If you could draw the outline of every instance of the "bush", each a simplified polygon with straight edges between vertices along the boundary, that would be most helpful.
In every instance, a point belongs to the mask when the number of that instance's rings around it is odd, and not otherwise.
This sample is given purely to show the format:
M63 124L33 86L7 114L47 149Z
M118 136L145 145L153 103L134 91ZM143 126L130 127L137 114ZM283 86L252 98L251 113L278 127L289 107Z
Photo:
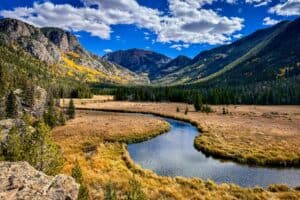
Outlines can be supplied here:
M116 192L112 183L110 182L106 185L105 190L104 200L117 200L117 197Z
M141 184L135 179L131 179L129 182L130 186L130 191L128 192L127 199L130 200L145 200L146 198L144 192L143 192Z

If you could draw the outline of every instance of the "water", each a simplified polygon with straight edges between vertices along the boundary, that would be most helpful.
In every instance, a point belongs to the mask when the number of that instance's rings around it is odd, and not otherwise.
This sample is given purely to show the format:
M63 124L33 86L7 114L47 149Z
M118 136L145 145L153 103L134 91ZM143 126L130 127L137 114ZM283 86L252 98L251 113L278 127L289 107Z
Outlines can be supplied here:
M283 183L292 187L296 186L300 186L300 169L292 168L281 169L262 167L253 167L245 165L241 165L233 162L223 162L217 159L211 157L207 157L202 153L196 150L193 145L195 136L199 134L195 127L188 123L164 118L171 124L171 130L164 134L150 140L140 143L128 145L128 150L133 160L144 168L154 170L158 175L169 176L199 177L202 179L211 179L218 183L228 182L247 187L252 187L257 186L266 187L271 184L278 183Z

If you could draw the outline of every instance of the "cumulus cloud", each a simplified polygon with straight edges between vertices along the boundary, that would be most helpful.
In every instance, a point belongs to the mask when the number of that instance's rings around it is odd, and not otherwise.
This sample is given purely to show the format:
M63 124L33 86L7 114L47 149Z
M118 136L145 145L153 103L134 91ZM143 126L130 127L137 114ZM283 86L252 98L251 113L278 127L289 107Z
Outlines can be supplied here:
M269 11L270 13L274 13L278 15L285 16L295 16L300 15L300 0L287 0L286 2L282 3L280 3L269 9Z
M180 51L184 48L187 48L191 45L187 44L175 44L173 45L172 45L169 47L177 50Z
M276 20L269 17L265 17L263 20L263 25L274 25L278 23L279 22L281 21L277 20Z
M108 53L110 53L114 51L110 49L109 49L104 49L103 52Z
M121 24L132 24L138 27L147 29L157 36L156 41L166 43L171 42L194 43L222 44L231 40L231 35L243 28L243 18L222 16L211 9L203 8L204 5L211 4L216 0L168 0L169 9L169 13L165 14L156 9L149 8L141 5L135 0L81 0L85 6L83 7L74 7L68 4L54 4L50 2L42 3L34 3L32 8L22 7L16 8L13 10L4 10L0 11L0 16L15 18L19 19L39 27L50 26L58 27L72 31L84 31L88 32L92 35L105 39L109 39L112 32L111 26ZM234 1L228 0L229 3Z
M245 0L246 3L251 4L252 4L256 7L264 6L269 4L269 3L273 1L271 0Z

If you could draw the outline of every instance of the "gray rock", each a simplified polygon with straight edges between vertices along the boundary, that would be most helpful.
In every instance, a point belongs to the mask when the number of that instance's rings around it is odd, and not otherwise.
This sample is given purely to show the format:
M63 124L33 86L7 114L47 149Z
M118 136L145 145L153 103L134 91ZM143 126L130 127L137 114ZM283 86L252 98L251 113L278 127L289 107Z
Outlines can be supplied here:
M0 162L0 199L11 200L64 200L76 200L78 195L79 186L72 177L64 175L48 176L41 172L36 170L26 162Z
M38 118L42 116L45 110L47 102L47 94L46 90L38 86L38 87L35 88L35 92L34 103L32 109L32 114Z

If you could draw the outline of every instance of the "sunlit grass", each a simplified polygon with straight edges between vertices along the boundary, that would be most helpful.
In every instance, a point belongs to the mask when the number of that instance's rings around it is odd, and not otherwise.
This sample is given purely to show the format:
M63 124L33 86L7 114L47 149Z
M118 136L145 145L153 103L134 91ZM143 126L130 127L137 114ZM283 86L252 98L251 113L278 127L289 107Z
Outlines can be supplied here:
M115 139L119 140L118 135L124 142L129 142L143 138L148 138L161 133L168 128L168 124L161 120L154 118L136 115L111 113L105 113L94 111L82 111L77 114L77 118L68 122L66 126L55 128L53 132L55 140L63 150L66 161L63 172L69 175L76 159L77 159L83 171L84 179L90 190L92 199L103 199L105 185L111 182L115 186L119 199L124 199L129 189L129 185L128 181L134 177L137 180L142 184L143 190L146 194L148 199L234 199L295 199L300 198L300 193L289 188L288 190L283 186L272 186L269 191L258 188L251 189L243 188L233 184L217 184L212 181L204 181L200 179L195 179L179 177L175 178L159 176L151 171L143 169L132 161L124 143L114 142ZM112 142L105 142L108 140Z

